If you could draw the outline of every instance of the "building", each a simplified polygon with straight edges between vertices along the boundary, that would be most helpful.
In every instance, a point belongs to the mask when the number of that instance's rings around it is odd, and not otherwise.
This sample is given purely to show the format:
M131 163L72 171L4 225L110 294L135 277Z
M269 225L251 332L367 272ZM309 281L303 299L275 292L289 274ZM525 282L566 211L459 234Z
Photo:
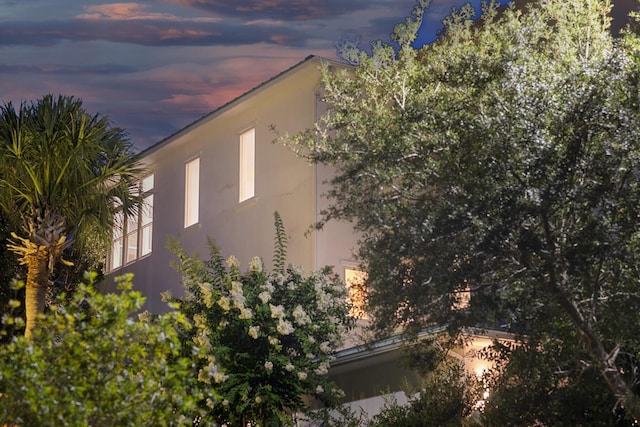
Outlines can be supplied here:
M320 197L322 184L328 175L327 168L311 165L296 156L289 148L273 143L276 134L272 128L291 133L310 127L323 112L325 108L318 95L320 80L320 58L311 56L303 61L193 123L143 152L141 156L150 173L142 182L142 191L148 194L146 208L138 220L128 221L122 234L114 236L114 248L108 261L109 276L113 277L126 272L134 273L136 286L148 297L148 308L155 312L165 310L165 305L160 298L160 292L167 289L179 295L182 289L179 276L169 263L176 258L165 247L169 235L177 238L188 252L208 256L207 237L213 238L225 257L232 254L246 263L254 256L261 256L268 266L272 257L274 232L273 213L279 211L289 235L288 253L290 263L302 266L308 271L330 264L344 277L345 269L356 267L351 255L356 240L348 224L332 224L324 231L305 234L316 220L323 203Z
M122 232L115 235L108 265L107 288L113 288L113 278L125 273L134 273L134 286L147 297L147 309L157 313L168 309L159 294L168 290L177 296L182 293L181 277L170 264L177 259L165 246L170 235L177 238L189 254L196 252L204 258L208 256L207 237L213 238L225 257L233 253L246 267L253 256L261 256L268 267L273 253L274 230L273 213L279 211L288 234L288 261L311 272L328 265L345 280L358 274L352 255L357 239L348 223L330 223L321 231L310 231L310 226L319 219L319 212L327 202L322 197L324 182L331 172L327 167L309 164L286 147L272 143L276 136L272 128L292 134L312 126L327 109L320 96L320 57L310 56L301 62L200 119L143 152L143 160L149 172L140 185L147 203L142 214L125 224ZM402 403L406 398L400 389L408 383L418 384L418 377L398 364L401 342L396 336L365 349L356 339L350 340L339 354L330 374L347 394L346 400L371 415L383 406L382 391L394 392Z

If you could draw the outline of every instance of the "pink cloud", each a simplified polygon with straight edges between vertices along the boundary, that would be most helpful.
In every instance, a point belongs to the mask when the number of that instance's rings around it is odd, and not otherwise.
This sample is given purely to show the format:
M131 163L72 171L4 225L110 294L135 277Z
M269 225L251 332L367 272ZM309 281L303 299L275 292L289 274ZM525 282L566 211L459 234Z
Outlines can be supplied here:
M90 20L118 20L122 21L135 20L177 21L212 22L218 22L221 20L214 18L183 18L172 14L164 13L151 12L149 6L137 3L111 3L84 7L87 13L78 15L76 18Z

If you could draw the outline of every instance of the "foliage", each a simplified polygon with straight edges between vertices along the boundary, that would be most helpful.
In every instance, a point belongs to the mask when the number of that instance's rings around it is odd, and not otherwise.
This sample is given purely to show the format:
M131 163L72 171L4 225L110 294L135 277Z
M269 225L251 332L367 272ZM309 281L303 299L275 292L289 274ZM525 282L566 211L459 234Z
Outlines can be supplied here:
M501 327L523 336L536 334L539 344L558 336L558 325L569 325L575 338L562 343L574 349L563 353L563 365L593 367L609 387L599 397L617 399L636 419L640 419L640 405L634 388L637 370L621 372L624 356L639 347L637 327L640 323L639 248L638 220L640 213L640 64L638 39L632 33L617 41L609 34L609 1L550 0L529 2L521 8L511 6L499 12L496 2L483 2L480 26L470 21L475 12L468 4L445 19L445 30L437 42L418 50L412 47L427 1L420 1L412 17L394 31L399 50L378 41L369 52L349 45L340 52L353 68L323 67L323 95L330 108L315 127L285 141L312 161L331 164L336 171L328 195L331 202L319 226L333 219L350 220L363 237L358 254L367 273L368 303L375 327L384 334L400 325L411 335L433 324L447 324L454 333L464 326ZM469 304L460 304L469 290L472 296Z
M19 278L21 273L16 255L9 251L5 244L0 244L0 307L8 307L10 300L24 300L24 286L16 287L13 279ZM5 242L10 236L10 231L7 222L0 212L0 242ZM15 334L23 333L23 330L14 324L6 335L0 336L0 344ZM24 309L22 305L14 310L18 316L24 317ZM23 329L23 322L20 323Z
M592 365L580 363L580 357L587 357L583 354L576 356L565 353L576 351L576 345L567 345L573 338L565 335L562 339L550 339L542 343L531 340L517 344L498 343L486 356L494 360L498 366L486 379L491 390L482 415L483 424L489 426L516 425L536 425L557 426L574 425L631 426L632 423L624 420L624 409L616 405L616 397L609 393L601 393L608 387L596 368ZM631 367L627 365L626 370L631 372ZM539 351L543 346L546 351Z
M477 379L465 373L464 369L459 360L447 359L426 377L423 387L416 395L410 398L408 403L401 405L394 399L387 400L382 409L367 426L372 427L400 426L417 427L428 425L447 426L467 426L474 425L472 414L481 395L479 391Z
M205 262L187 255L176 241L169 245L181 262L179 268L184 277L185 295L181 298L166 297L177 303L181 313L190 320L194 327L184 331L186 348L193 346L198 364L198 379L208 395L201 405L209 414L203 420L231 426L243 426L247 424L266 426L290 425L293 421L292 414L308 410L311 398L329 404L340 392L327 376L332 354L340 342L349 322L344 285L328 268L307 276L298 268L291 266L282 271L266 272L260 258L252 258L247 272L242 273L237 259L232 256L225 262L217 248L211 243L211 259ZM282 225L276 214L276 256L284 254Z
M42 312L50 275L57 263L70 264L62 258L74 250L91 263L96 262L110 241L116 210L121 209L128 215L134 214L140 206L141 199L136 185L142 171L123 130L112 126L109 118L85 112L81 101L71 97L46 95L35 102L24 102L17 109L10 103L0 106L0 211L10 227L9 249L17 254L19 262L26 266L26 298L27 326L25 334L29 335L35 324L36 313Z
M362 408L359 412L353 411L346 405L340 405L340 406L320 408L312 412L307 413L304 418L301 419L304 425L311 427L362 427L368 425L368 416Z
M66 96L46 95L34 102L21 104L17 110L10 102L0 108L0 180L3 188L0 198L0 208L14 227L22 225L28 231L33 222L46 217L48 211L63 218L66 232L77 248L90 250L98 243L108 243L111 238L111 229L117 202L128 212L135 210L138 203L135 192L141 171L124 130L113 126L109 117L89 114L83 107L81 100Z
M181 347L174 325L186 323L178 312L151 319L132 320L132 316L141 309L144 299L139 292L131 291L130 277L123 277L120 285L123 293L101 295L90 285L80 285L70 302L60 295L50 313L42 319L31 340L16 336L10 343L0 346L0 419L11 425L90 425L113 426L164 425L192 425L193 419L180 414L196 414L192 397L194 383L190 361L177 357ZM5 324L10 316L4 315Z
M8 248L4 245L0 245L0 295L4 295L4 291L8 288L9 283L18 275L18 263L15 254L8 250ZM10 237L10 227L4 215L0 214L0 242L4 242Z

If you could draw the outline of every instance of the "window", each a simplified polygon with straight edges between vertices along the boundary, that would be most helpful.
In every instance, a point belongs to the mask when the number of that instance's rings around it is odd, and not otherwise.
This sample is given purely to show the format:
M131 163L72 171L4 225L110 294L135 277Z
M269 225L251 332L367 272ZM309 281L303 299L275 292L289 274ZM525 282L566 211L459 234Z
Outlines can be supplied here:
M348 300L351 305L350 314L352 317L364 319L367 318L365 310L366 304L366 294L365 283L367 276L365 272L350 268L345 268L345 282L348 292Z
M255 196L255 129L251 129L240 134L239 155L239 202L242 202Z
M200 181L199 173L200 159L196 158L186 163L185 168L185 204L184 227L186 228L198 222L199 220L199 179Z
M115 215L111 251L111 256L110 269L114 270L141 257L151 253L152 249L153 198L152 192L154 185L154 175L150 175L141 180L139 191L141 191L143 196L143 203L139 211L135 213L125 220L124 212L120 211Z
M150 175L142 181L142 191L145 196L141 214L140 226L141 232L141 242L140 257L151 253L152 249L152 238L153 208L154 195L150 193L154 186L154 175Z
M127 219L125 241L126 242L125 249L126 247L125 256L125 263L131 262L137 259L138 255L138 219L139 215L132 215Z
M111 270L116 269L120 267L123 263L123 233L124 229L123 224L123 220L124 216L122 211L115 214L113 233L111 255Z

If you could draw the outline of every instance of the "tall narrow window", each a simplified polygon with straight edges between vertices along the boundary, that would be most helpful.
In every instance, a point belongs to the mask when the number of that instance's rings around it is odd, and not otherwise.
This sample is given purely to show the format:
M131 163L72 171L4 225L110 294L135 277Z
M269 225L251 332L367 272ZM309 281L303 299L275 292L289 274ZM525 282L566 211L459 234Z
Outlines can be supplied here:
M144 199L141 215L140 228L140 255L143 256L152 252L152 233L153 211L153 194L148 194ZM144 190L144 181L143 183L143 192ZM153 181L150 185L153 186Z
M140 216L140 256L146 255L152 252L153 217L153 195L151 192L154 187L154 175L150 175L142 180L141 189L144 197L143 204Z
M114 270L127 263L134 261L140 257L151 253L152 247L153 199L154 175L149 175L142 180L138 186L143 198L143 203L140 209L125 220L125 214L121 211L117 212L114 219L114 227L112 237L110 269Z
M242 202L255 196L255 129L251 129L240 134L239 157L239 202Z
M138 255L138 225L139 215L136 214L129 217L127 221L126 228L125 243L126 241L125 252L125 264L135 260Z
M200 159L196 158L186 163L185 172L185 207L184 226L185 228L197 223L199 220L199 174Z
M366 304L366 292L365 283L367 276L365 272L349 268L345 268L345 282L348 292L348 299L351 305L350 312L351 317L364 319L368 317L365 310Z
M116 269L123 265L123 243L124 221L124 215L122 211L115 214L114 222L111 252L111 270Z

